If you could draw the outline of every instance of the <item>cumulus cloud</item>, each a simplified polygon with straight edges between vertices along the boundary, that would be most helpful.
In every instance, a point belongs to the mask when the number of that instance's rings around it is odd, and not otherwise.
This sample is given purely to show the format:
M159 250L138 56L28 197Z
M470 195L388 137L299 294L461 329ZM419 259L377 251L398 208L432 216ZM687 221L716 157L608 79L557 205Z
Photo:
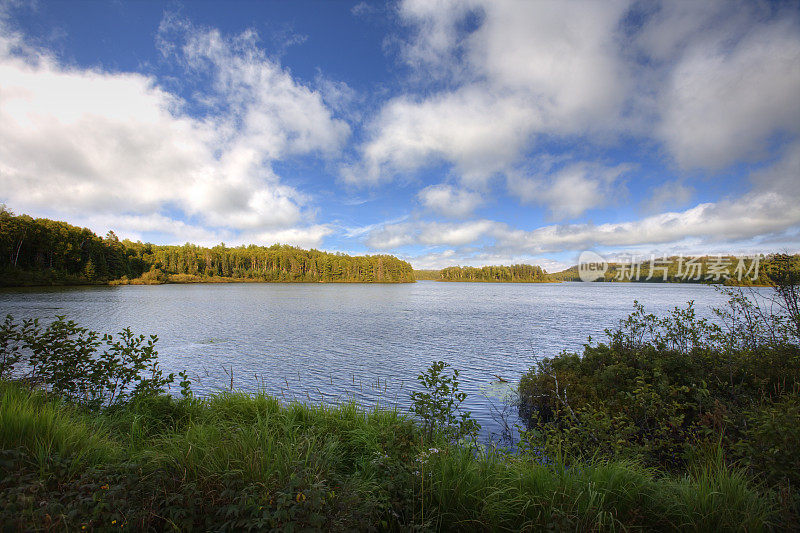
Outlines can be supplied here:
M730 249L748 242L780 242L784 238L796 243L796 236L792 237L800 224L800 208L794 196L787 196L781 190L768 187L732 200L703 203L682 211L670 211L626 222L598 224L555 224L531 230L516 229L504 223L488 220L480 220L455 223L442 223L424 220L385 226L367 236L365 243L374 248L414 245L464 247L506 257L590 249L599 247L608 248L675 246L686 240ZM797 152L791 151L762 178L774 183L797 176L799 159ZM457 248L461 258L465 252Z
M405 63L437 78L453 74L453 69L458 67L449 59L463 43L458 27L465 17L479 6L476 2L469 1L445 0L433 2L424 0L408 0L398 4L398 10L401 20L412 27L412 35L400 52Z
M400 95L388 101L373 122L369 139L361 148L361 163L345 168L342 175L348 182L373 184L391 180L393 176L441 160L453 164L462 180L474 187L516 164L536 133L582 135L586 129L607 131L619 115L630 77L616 53L615 28L625 7L622 2L596 3L503 2L441 3L408 1L401 4L400 15L419 30L404 51L406 61L439 71L454 63L466 73L460 86L422 97ZM460 35L458 21L469 13L480 13L480 26L470 35Z
M381 225L367 233L364 242L367 246L373 249L382 250L397 248L415 243L418 237L414 233L415 229L413 224L406 223L402 224L397 224Z
M499 98L486 87L476 85L426 99L403 96L392 99L385 104L369 128L371 140L361 147L361 161L343 169L342 176L347 183L374 185L390 181L398 174L411 172L434 161L447 161L455 164L459 176L467 185L480 186L491 176L507 167L526 143L531 123L537 120L535 110L524 106L522 100Z
M191 73L209 78L212 88L186 100L160 86L153 77L136 73L114 73L61 64L51 53L30 47L19 34L4 31L0 36L0 185L2 200L20 211L45 209L70 217L88 210L105 216L120 213L140 216L142 227L164 222L164 213L175 209L199 222L200 232L174 220L172 232L205 241L204 228L219 235L242 232L264 238L294 237L303 232L313 236L307 242L320 242L321 229L303 229L308 196L282 182L272 169L273 162L293 155L311 153L336 154L349 135L349 126L333 117L320 94L296 82L289 73L258 49L253 31L226 39L217 30L197 28L182 20L166 18L159 38L166 57ZM205 109L199 115L186 112L188 106Z
M188 242L204 246L213 246L222 242L230 242L234 235L232 231L222 229L210 230L203 227L155 213L142 215L132 214L100 214L78 215L71 219L70 223L83 227L88 227L100 235L104 235L112 229L119 238L124 239L147 241L149 236L154 236L165 242L181 243Z
M694 188L678 181L668 181L652 189L651 196L643 203L643 210L646 212L659 212L666 208L682 207L690 201L695 192Z
M250 244L254 242L289 244L303 248L319 248L325 238L336 231L328 224L318 224L302 227L296 227L279 230L269 231L250 234L245 233L238 236L232 242L237 245L243 245Z
M90 228L102 236L112 229L120 239L148 241L154 239L159 242L183 243L188 242L203 246L213 246L223 242L227 245L235 246L256 243L272 244L281 243L307 248L320 246L325 238L336 231L330 225L320 224L267 231L237 231L226 228L208 228L159 214L98 214L82 215L78 214L69 221L76 225Z
M447 184L431 185L418 192L418 197L420 201L424 206L433 211L448 217L457 218L462 218L471 214L477 207L483 203L481 195L475 192L459 189Z
M687 50L671 74L662 101L662 119L658 133L681 167L721 169L740 161L763 159L768 154L769 142L774 135L783 133L800 134L800 107L797 96L800 92L800 28L793 17L754 27L732 46L726 39L710 44L704 42Z
M537 141L543 137L585 142L595 146L608 146L620 138L659 143L680 168L722 169L743 161L761 161L771 157L775 136L800 134L800 106L795 95L800 93L800 25L794 8L751 3L681 2L642 4L626 1L604 2L530 2L475 0L468 2L426 2L410 0L399 3L398 14L413 30L401 53L401 60L426 74L421 79L437 80L437 73L447 81L427 87L415 94L402 93L386 101L371 123L366 139L359 148L359 160L341 170L348 183L375 185L429 165L448 163L466 186L479 187L495 175L513 173L522 159L538 149ZM586 210L579 198L576 209L553 205L564 217Z
M734 202L706 203L681 212L669 212L651 216L635 221L622 223L561 225L547 226L532 231L512 230L501 236L497 243L501 246L538 252L587 249L598 246L614 247L664 244L675 243L687 238L698 238L707 243L733 243L784 231L800 223L800 208L774 192L753 195ZM784 210L781 217L776 217L776 210Z
M505 226L487 219L457 223L446 223L427 221L406 222L397 224L387 224L369 232L364 241L368 247L378 249L387 249L400 247L413 244L421 244L429 246L461 246L474 243L482 238L493 230Z
M552 218L558 220L578 217L588 210L608 205L614 196L618 198L623 189L618 180L624 173L630 170L631 166L626 164L609 167L593 163L581 162L570 164L547 177L524 177L518 174L509 174L508 179L508 189L523 202L545 205L549 208Z

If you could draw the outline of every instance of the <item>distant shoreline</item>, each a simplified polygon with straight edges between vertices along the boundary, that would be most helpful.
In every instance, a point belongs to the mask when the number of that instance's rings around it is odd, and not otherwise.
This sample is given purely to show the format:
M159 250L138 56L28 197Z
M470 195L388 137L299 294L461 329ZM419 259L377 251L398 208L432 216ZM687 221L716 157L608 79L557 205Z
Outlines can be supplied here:
M145 281L137 279L129 280L113 280L102 282L93 282L86 280L72 280L61 282L49 282L43 281L39 282L11 283L0 283L0 289L29 288L89 287L145 286L174 285L211 284L302 284L306 285L317 284L350 284L383 285L414 284L417 280L409 281L272 281L242 278L218 278L213 279L154 281Z
M62 282L34 281L19 283L0 283L0 290L28 288L93 287L144 286L174 285L213 284L254 284L287 285L300 284L304 285L323 284L352 285L392 285L413 284L419 282L482 284L598 284L651 285L679 285L737 287L754 287L765 288L771 286L766 284L728 284L716 282L690 281L679 282L675 281L602 281L586 282L574 280L516 281L494 280L462 280L420 279L409 281L272 281L243 278L214 278L204 279L156 281L135 279L129 280L113 280L102 282L93 282L86 280L66 280Z

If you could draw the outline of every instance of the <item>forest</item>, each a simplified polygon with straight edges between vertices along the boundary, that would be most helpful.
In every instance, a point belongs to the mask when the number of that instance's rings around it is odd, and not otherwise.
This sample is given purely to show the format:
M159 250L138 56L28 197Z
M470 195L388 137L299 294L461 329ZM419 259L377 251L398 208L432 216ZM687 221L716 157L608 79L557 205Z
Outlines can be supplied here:
M189 244L179 246L154 244L121 240L111 231L103 238L86 228L76 227L65 222L14 214L0 206L0 286L102 283L114 280L118 283L152 283L202 281L327 282L414 282L411 264L389 255L357 256L302 249L287 245L226 247L224 243L210 248Z
M445 281L499 282L545 282L549 281L546 273L541 267L532 265L518 264L519 265L503 266L465 267L455 266L442 269L439 273L439 281Z

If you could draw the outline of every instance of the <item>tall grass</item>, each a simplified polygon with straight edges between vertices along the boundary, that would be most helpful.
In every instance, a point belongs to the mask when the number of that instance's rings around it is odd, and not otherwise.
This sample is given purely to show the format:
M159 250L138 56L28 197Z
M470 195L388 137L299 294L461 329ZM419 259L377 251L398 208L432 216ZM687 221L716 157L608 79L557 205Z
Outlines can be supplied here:
M48 465L53 457L69 457L71 466L75 469L116 461L121 455L116 441L111 438L101 419L80 413L76 408L53 397L49 397L42 391L32 391L21 387L0 382L0 447L5 450L18 449L27 454L43 474L47 472Z
M760 530L770 528L776 516L771 497L746 477L712 456L686 477L666 476L632 463L595 461L569 466L538 463L527 457L449 444L441 440L424 441L417 426L396 410L366 410L351 403L334 406L284 404L269 396L226 393L200 399L177 400L166 397L143 399L99 413L84 413L56 399L0 381L0 443L7 459L0 463L0 522L17 528L104 529L123 525L131 529L178 530L299 528L326 529L539 530L547 529L594 530Z

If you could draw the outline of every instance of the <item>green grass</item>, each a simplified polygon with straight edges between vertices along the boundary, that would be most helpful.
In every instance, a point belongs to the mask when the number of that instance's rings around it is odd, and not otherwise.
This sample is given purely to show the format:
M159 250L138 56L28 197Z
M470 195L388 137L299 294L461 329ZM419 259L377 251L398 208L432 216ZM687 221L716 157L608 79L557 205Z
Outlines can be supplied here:
M628 462L588 462L569 466L540 464L525 456L511 456L438 442L422 442L418 428L402 413L347 404L332 407L282 403L266 395L220 394L205 399L177 400L166 397L141 400L100 413L83 412L52 397L0 381L0 523L9 529L104 530L194 530L345 529L522 530L656 530L671 529L715 531L772 529L779 518L773 496L715 457L708 459L685 477L667 476Z

